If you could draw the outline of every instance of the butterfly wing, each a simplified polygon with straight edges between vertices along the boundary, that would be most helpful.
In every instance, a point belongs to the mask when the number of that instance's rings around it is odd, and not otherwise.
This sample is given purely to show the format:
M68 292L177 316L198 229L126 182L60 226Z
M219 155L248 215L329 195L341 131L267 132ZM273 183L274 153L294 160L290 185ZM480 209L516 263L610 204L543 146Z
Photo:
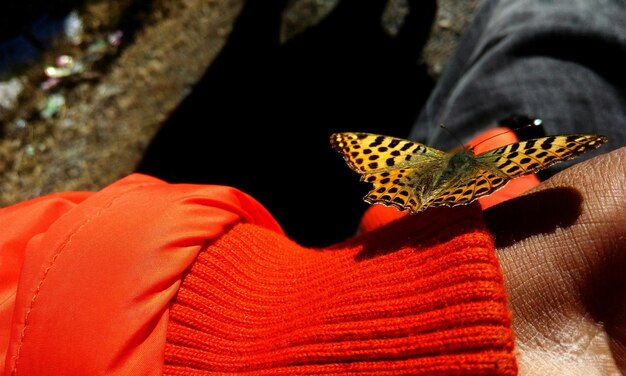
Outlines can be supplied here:
M439 189L435 191L424 201L423 208L441 206L452 206L468 204L481 197L489 195L501 188L511 179L496 169L492 167L473 162L464 170L458 171L458 174L446 182L442 182Z
M369 203L380 203L396 207L400 210L407 210L415 212L422 206L422 199L418 192L420 186L419 181L435 167L440 167L444 162L445 152L409 140L367 133L338 133L332 135L330 141L334 150L341 154L350 168L362 175L360 179L373 184L373 188L364 199Z
M443 157L446 153L409 140L368 133L337 133L332 135L330 140L332 148L342 155L349 167L355 171L362 174L388 171L427 162L431 160Z
M510 178L518 177L544 169L556 163L568 160L587 151L592 150L604 144L607 140L605 136L586 134L574 134L570 135L551 136L515 143L497 148L478 155L477 159L479 163L494 166Z
M595 135L587 135L577 134L545 137L511 144L474 156L468 154L466 158L469 163L464 169L457 171L455 175L447 181L442 181L438 190L433 191L432 195L424 202L423 207L447 205L452 206L469 203L480 197L488 195L503 187L510 179L532 173L546 168L553 164L570 159L580 154L598 147L607 141L606 137Z
M400 210L407 210L412 213L416 213L426 208L425 202L430 197L433 186L435 182L433 172L440 170L445 162L445 159L437 159L426 165L421 165L415 168L403 168L380 173L367 175L364 180L373 183L373 189L365 196L364 200L370 204L379 203L389 206L393 206Z

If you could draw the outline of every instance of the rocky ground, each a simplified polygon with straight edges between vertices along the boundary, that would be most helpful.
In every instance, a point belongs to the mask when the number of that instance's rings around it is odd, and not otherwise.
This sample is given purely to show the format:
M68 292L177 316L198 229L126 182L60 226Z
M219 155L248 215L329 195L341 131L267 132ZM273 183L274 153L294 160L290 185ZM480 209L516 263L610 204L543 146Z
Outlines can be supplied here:
M343 179L345 165L327 146L331 131L365 130L401 136L407 132L471 16L479 0L439 0L436 8L416 1L362 2L351 0L302 0L263 2L261 6L241 0L161 0L153 2L133 0L115 2L94 0L67 4L74 17L50 49L40 45L38 58L26 64L9 64L0 75L0 207L52 192L70 190L96 190L134 171L150 173L170 181L230 184L241 188L266 204L292 237L310 244L339 240L355 227L352 222L341 226L326 240L316 242L309 234L311 225L332 233L319 222L332 200L352 219L358 217L366 205L345 199L354 192L335 187L359 185L356 174ZM272 180L281 180L282 189L259 188Z

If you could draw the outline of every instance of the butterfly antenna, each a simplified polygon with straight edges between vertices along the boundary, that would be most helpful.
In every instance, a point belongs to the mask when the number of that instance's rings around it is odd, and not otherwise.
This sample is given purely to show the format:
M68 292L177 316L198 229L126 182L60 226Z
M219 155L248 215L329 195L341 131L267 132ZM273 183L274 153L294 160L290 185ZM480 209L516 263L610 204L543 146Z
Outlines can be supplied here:
M461 149L464 149L465 147L462 141L448 128L447 128L443 123L439 125L440 128L444 130L454 139L459 143Z
M471 148L474 148L483 143L489 140L507 133L514 132L524 129L532 127L536 127L541 125L543 121L537 118L532 120L532 122L524 125L498 133L483 140L482 140Z

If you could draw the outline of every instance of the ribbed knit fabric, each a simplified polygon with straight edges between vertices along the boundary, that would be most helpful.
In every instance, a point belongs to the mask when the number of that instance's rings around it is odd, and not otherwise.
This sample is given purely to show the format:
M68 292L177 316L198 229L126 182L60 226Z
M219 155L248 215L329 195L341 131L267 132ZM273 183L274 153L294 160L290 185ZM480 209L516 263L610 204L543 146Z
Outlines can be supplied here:
M185 277L171 308L168 327L164 373L168 375L237 373L269 375L278 374L334 374L515 375L517 371L513 350L513 341L502 278L494 252L492 238L482 225L479 207L466 207L435 209L413 216L405 217L326 249L310 249L299 246L282 235L252 224L238 224L203 251Z

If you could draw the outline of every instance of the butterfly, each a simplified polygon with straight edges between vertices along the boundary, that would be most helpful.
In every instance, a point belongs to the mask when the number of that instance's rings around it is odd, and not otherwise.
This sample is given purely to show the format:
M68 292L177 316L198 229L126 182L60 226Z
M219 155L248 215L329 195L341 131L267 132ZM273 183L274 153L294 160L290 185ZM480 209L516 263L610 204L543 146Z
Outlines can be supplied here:
M582 153L599 147L607 141L607 137L590 134L575 134L544 137L510 144L475 155L472 148L466 147L461 150L449 153L412 141L383 135L364 133L336 133L331 135L330 142L333 149L341 154L351 169L361 174L361 180L373 184L373 188L363 199L370 204L378 203L415 213L422 211L429 207L462 205L468 204L501 188L512 179L544 169L556 163L570 159Z

